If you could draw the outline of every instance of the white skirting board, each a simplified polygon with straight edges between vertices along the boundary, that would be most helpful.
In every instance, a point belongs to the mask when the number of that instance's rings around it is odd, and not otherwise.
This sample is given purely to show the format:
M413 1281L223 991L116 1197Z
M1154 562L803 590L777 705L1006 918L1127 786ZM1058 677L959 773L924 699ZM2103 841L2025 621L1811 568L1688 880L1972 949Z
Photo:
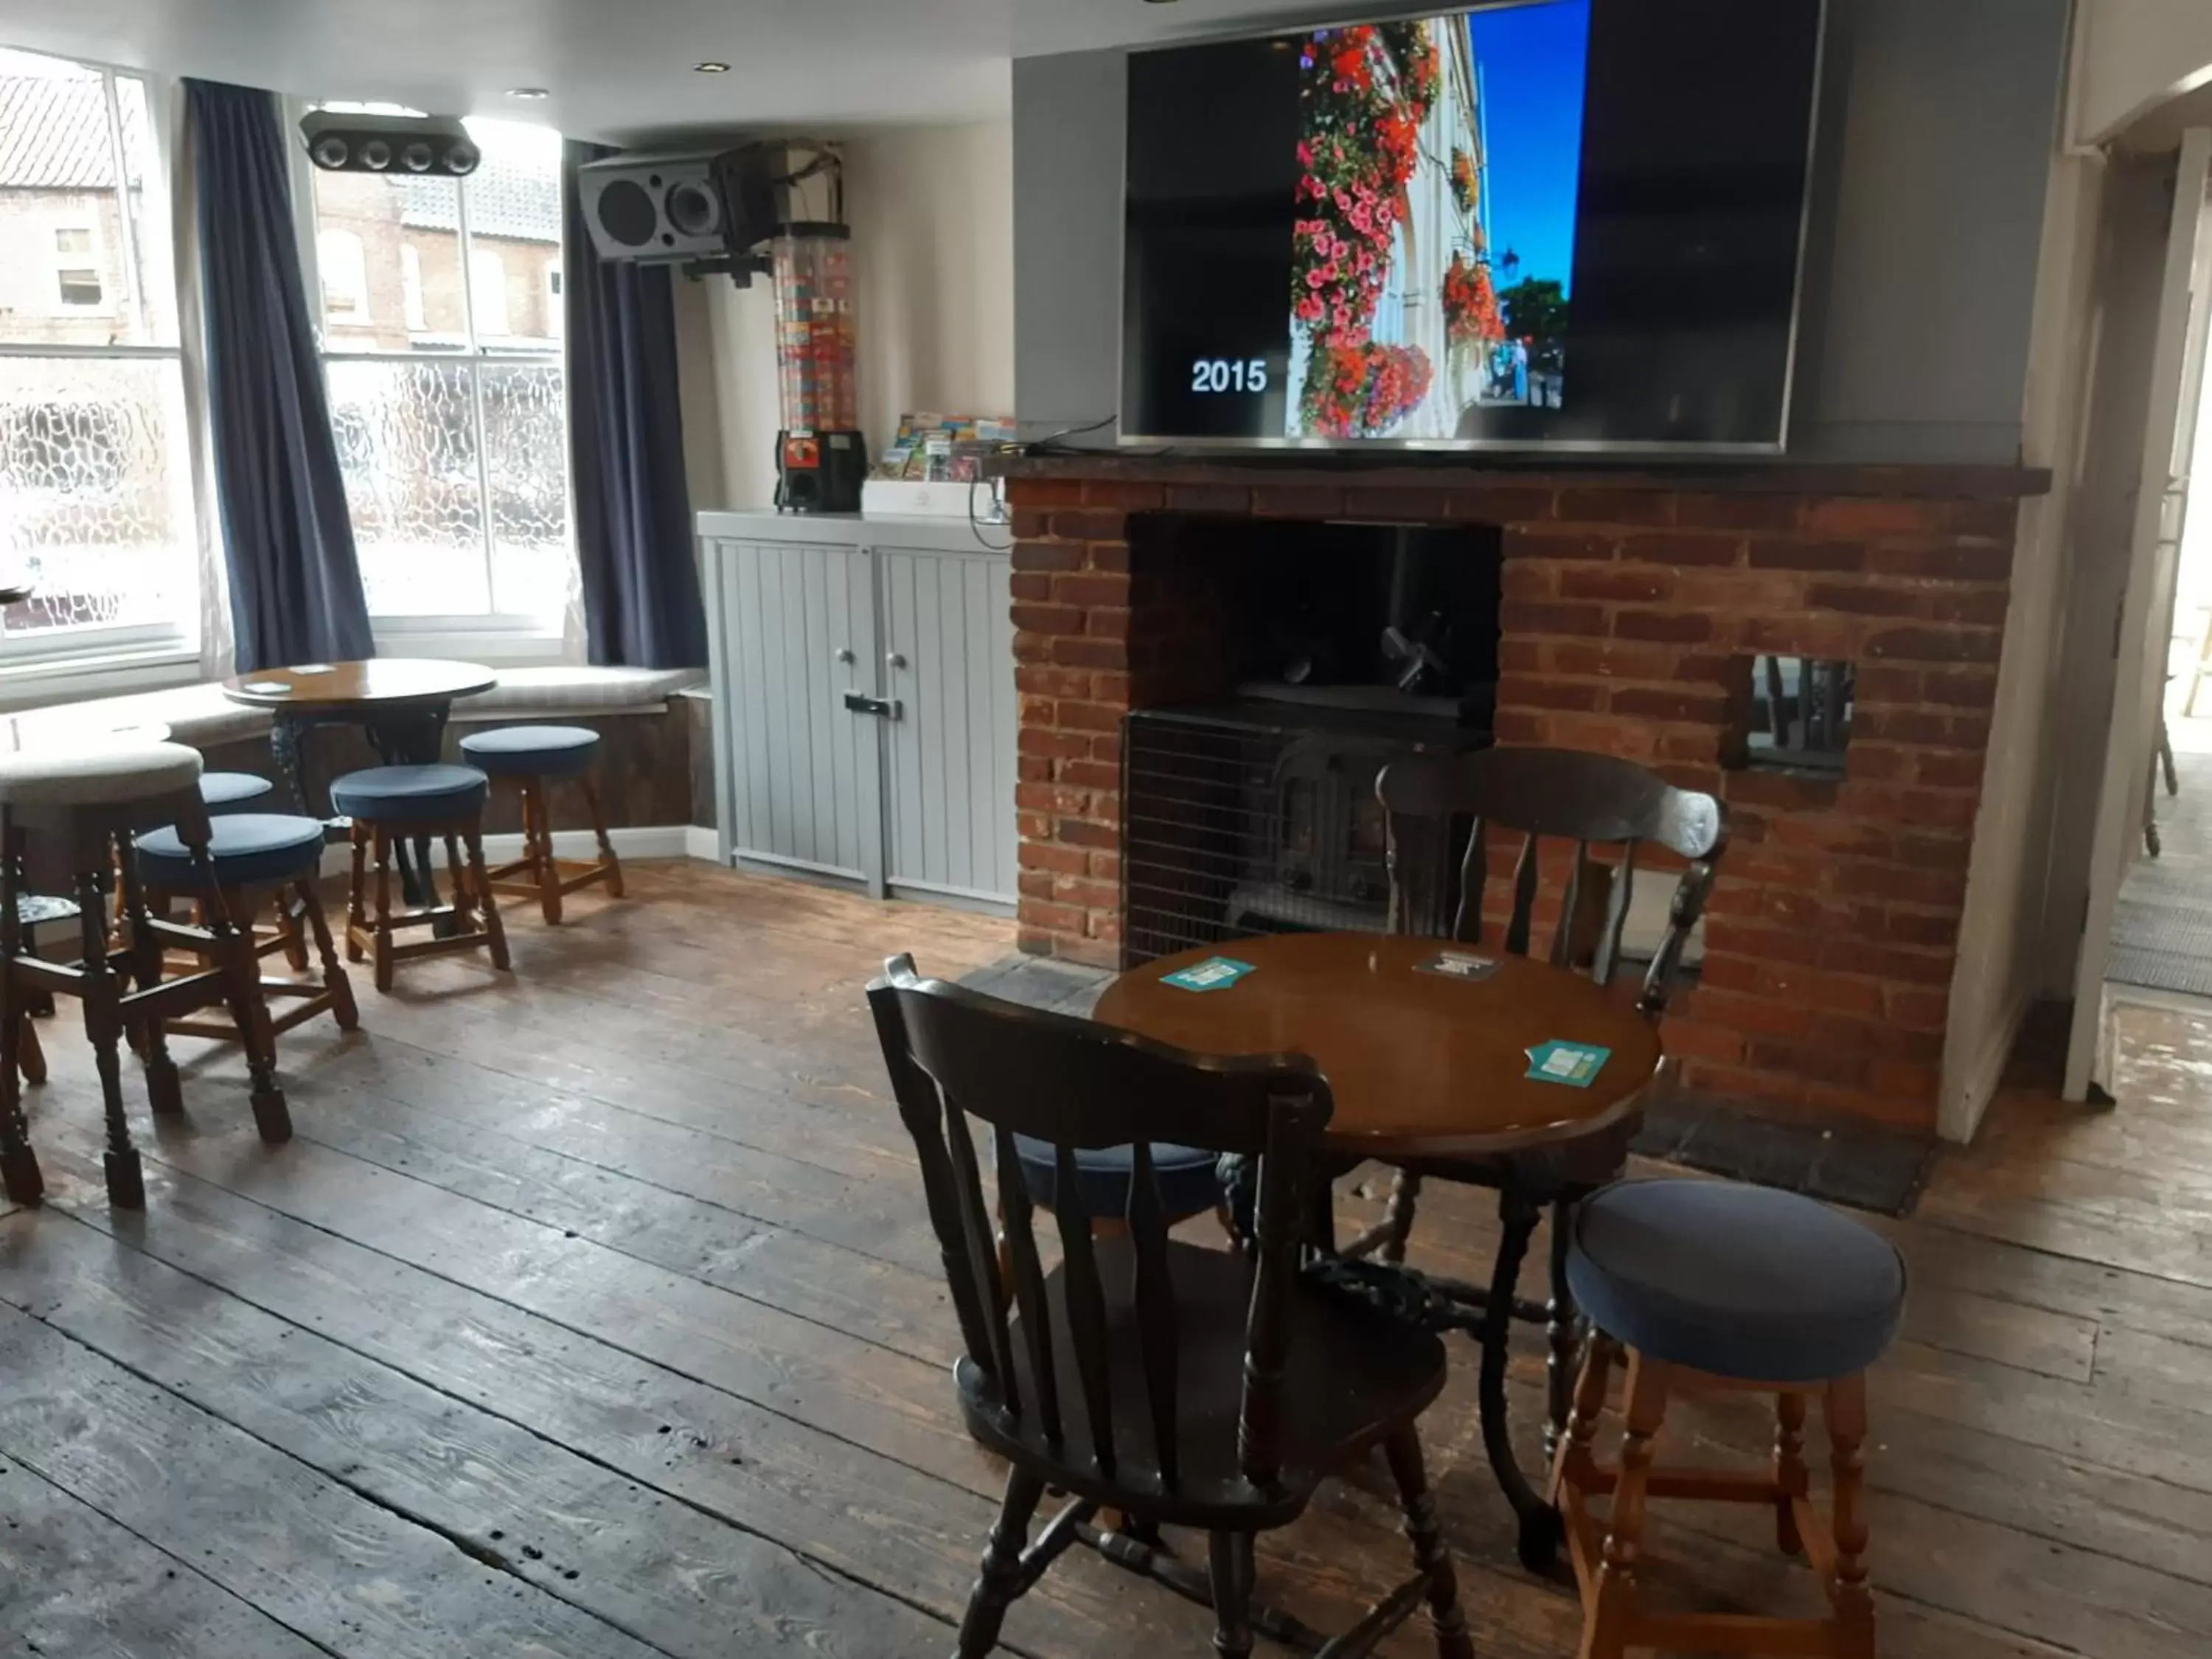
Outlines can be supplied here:
M714 831L686 825L617 827L609 832L617 858L626 860L702 857L714 860ZM552 838L556 856L586 861L597 856L597 842L590 829L556 830ZM487 863L500 864L520 857L523 842L520 833L487 835L483 841ZM325 848L322 866L325 874L343 874L350 869L350 846L340 842ZM442 871L442 853L438 854Z

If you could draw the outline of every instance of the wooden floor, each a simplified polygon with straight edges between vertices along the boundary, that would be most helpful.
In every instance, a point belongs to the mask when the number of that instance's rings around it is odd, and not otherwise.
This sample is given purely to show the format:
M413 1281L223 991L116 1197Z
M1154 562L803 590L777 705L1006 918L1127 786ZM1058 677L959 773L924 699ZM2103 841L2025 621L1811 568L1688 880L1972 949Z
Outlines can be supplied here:
M516 975L451 959L404 971L396 996L364 992L365 1033L297 1032L282 1056L300 1136L278 1150L254 1139L236 1059L216 1050L187 1069L188 1123L145 1131L150 1205L142 1215L110 1212L99 1181L96 1095L71 1012L45 1027L56 1075L32 1107L52 1201L0 1219L0 1654L451 1658L946 1653L1000 1482L958 1428L947 1370L955 1333L858 987L890 949L950 977L1006 951L1005 924L673 864L635 868L629 902L580 895L557 932L513 911ZM1944 1166L1915 1221L1892 1224L1915 1273L1906 1334L1877 1376L1873 1556L1889 1659L2200 1658L2212 1650L2212 1018L2128 1012L2119 1111L2088 1119L2023 1096L2002 1103L1983 1147ZM1468 1362L1424 1430L1480 1651L1497 1659L1572 1653L1578 1621L1563 1590L1520 1572L1479 1449ZM1207 1652L1205 1614L1077 1551L1014 1613L1006 1646L1035 1656ZM1264 1547L1262 1590L1316 1622L1341 1623L1404 1564L1379 1467ZM1670 1592L1711 1604L1786 1609L1811 1593L1753 1514L1685 1510L1659 1536ZM1425 1205L1415 1259L1469 1273L1491 1237L1479 1194ZM1765 1444L1756 1412L1731 1407L1669 1425L1716 1454ZM1532 1357L1514 1382L1524 1431L1541 1382ZM1373 1208L1355 1176L1340 1196L1346 1225ZM1417 1626L1388 1651L1431 1651Z

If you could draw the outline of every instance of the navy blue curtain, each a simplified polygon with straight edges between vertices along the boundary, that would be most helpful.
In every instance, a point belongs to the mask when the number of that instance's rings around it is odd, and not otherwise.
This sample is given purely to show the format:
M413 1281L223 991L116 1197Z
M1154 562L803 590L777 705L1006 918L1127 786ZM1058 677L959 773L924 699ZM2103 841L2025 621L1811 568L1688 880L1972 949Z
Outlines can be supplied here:
M683 451L671 272L669 269L599 258L582 212L575 169L610 151L571 141L564 149L563 203L570 467L576 516L575 538L591 663L661 668L702 667L708 659Z
M238 668L244 672L295 663L361 659L374 653L368 615L302 278L290 196L287 143L276 96L266 91L188 79L185 83L203 282L210 417Z

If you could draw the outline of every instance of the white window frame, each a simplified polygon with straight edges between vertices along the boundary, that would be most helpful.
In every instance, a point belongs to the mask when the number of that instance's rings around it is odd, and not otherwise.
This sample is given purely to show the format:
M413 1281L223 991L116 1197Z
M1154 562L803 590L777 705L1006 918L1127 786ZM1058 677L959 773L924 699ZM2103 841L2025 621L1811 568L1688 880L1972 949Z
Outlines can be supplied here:
M394 654L457 655L509 664L558 662L564 657L567 617L494 613L370 617L372 634L380 649ZM557 362L566 386L569 366L565 337L550 350L487 346L474 327L474 302L468 191L465 181L458 194L458 225L465 338L453 352L331 350L324 337L319 307L315 331L323 362L465 362L472 366L471 380L478 436L477 464L482 499L488 504L492 494L483 428L482 369L506 366L542 367ZM308 293L320 295L313 166L302 144L290 147L295 235ZM567 487L570 563L574 566L575 507L566 447L567 415L563 408L562 468ZM289 127L317 105L313 100L286 99L285 110ZM485 547L487 584L490 582L489 545ZM568 258L563 227L562 260Z
M199 344L180 324L191 310L184 294L177 295L180 337L175 345L86 344L0 341L0 362L10 358L102 362L149 360L176 362L181 380L190 470L191 514L180 553L191 567L179 615L165 622L70 626L11 635L0 629L0 707L18 708L191 683L201 676L201 623L212 551L206 537L213 515L205 455L205 380ZM124 154L121 112L115 85L119 76L139 82L146 99L150 167L173 210L176 198L175 154L171 143L175 82L137 69L57 53L48 55L100 75L111 152L119 165ZM102 267L103 302L99 307L54 306L56 315L113 314L119 298L133 318L143 314L136 234L131 214L119 213L123 279L121 294L110 298ZM56 216L53 228L83 228L82 215ZM104 259L105 241L94 214L92 238Z
M47 300L52 315L76 317L112 314L116 311L105 267L105 243L96 211L90 214L55 214L49 218L46 230L50 275L53 282ZM100 298L91 302L71 301L62 292L63 272L85 269L88 263L100 291ZM84 256L64 255L58 247L58 239L64 232L82 231L91 245Z

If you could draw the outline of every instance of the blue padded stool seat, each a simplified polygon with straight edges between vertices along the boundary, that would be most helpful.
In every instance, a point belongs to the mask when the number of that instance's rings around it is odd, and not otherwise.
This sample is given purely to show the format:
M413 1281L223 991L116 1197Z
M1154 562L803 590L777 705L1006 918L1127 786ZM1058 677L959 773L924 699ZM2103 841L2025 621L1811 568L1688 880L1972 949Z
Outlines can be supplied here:
M330 793L335 811L382 824L444 823L468 818L482 810L489 786L485 774L473 766L433 763L375 767L344 775L331 782Z
M245 810L246 804L272 793L275 787L270 780L246 773L225 771L203 772L198 784L202 799L211 814L219 815Z
M1163 1143L1153 1143L1151 1148L1162 1202L1170 1224L1216 1210L1224 1193L1216 1172L1217 1153ZM1075 1157L1080 1196L1085 1212L1094 1220L1122 1218L1127 1213L1133 1169L1133 1148L1123 1146L1077 1151ZM1051 1143L1017 1135L1016 1146L1024 1177L1034 1204L1054 1209L1057 1186L1056 1154Z
M1653 1358L1724 1377L1778 1383L1811 1382L1854 1376L1878 1359L1895 1334L1903 1310L1906 1274L1897 1249L1872 1230L1805 1196L1762 1187L1721 1182L1662 1179L1617 1182L1583 1203L1574 1224L1566 1275L1575 1298L1601 1331Z
M287 881L314 873L319 867L325 835L320 820L286 814L232 813L211 817L210 849L216 886L228 887ZM140 871L148 885L158 890L188 891L202 885L191 857L173 825L138 836L135 842Z
M588 728L557 726L520 726L490 729L464 736L459 745L464 756L493 776L570 776L586 771L600 736Z

